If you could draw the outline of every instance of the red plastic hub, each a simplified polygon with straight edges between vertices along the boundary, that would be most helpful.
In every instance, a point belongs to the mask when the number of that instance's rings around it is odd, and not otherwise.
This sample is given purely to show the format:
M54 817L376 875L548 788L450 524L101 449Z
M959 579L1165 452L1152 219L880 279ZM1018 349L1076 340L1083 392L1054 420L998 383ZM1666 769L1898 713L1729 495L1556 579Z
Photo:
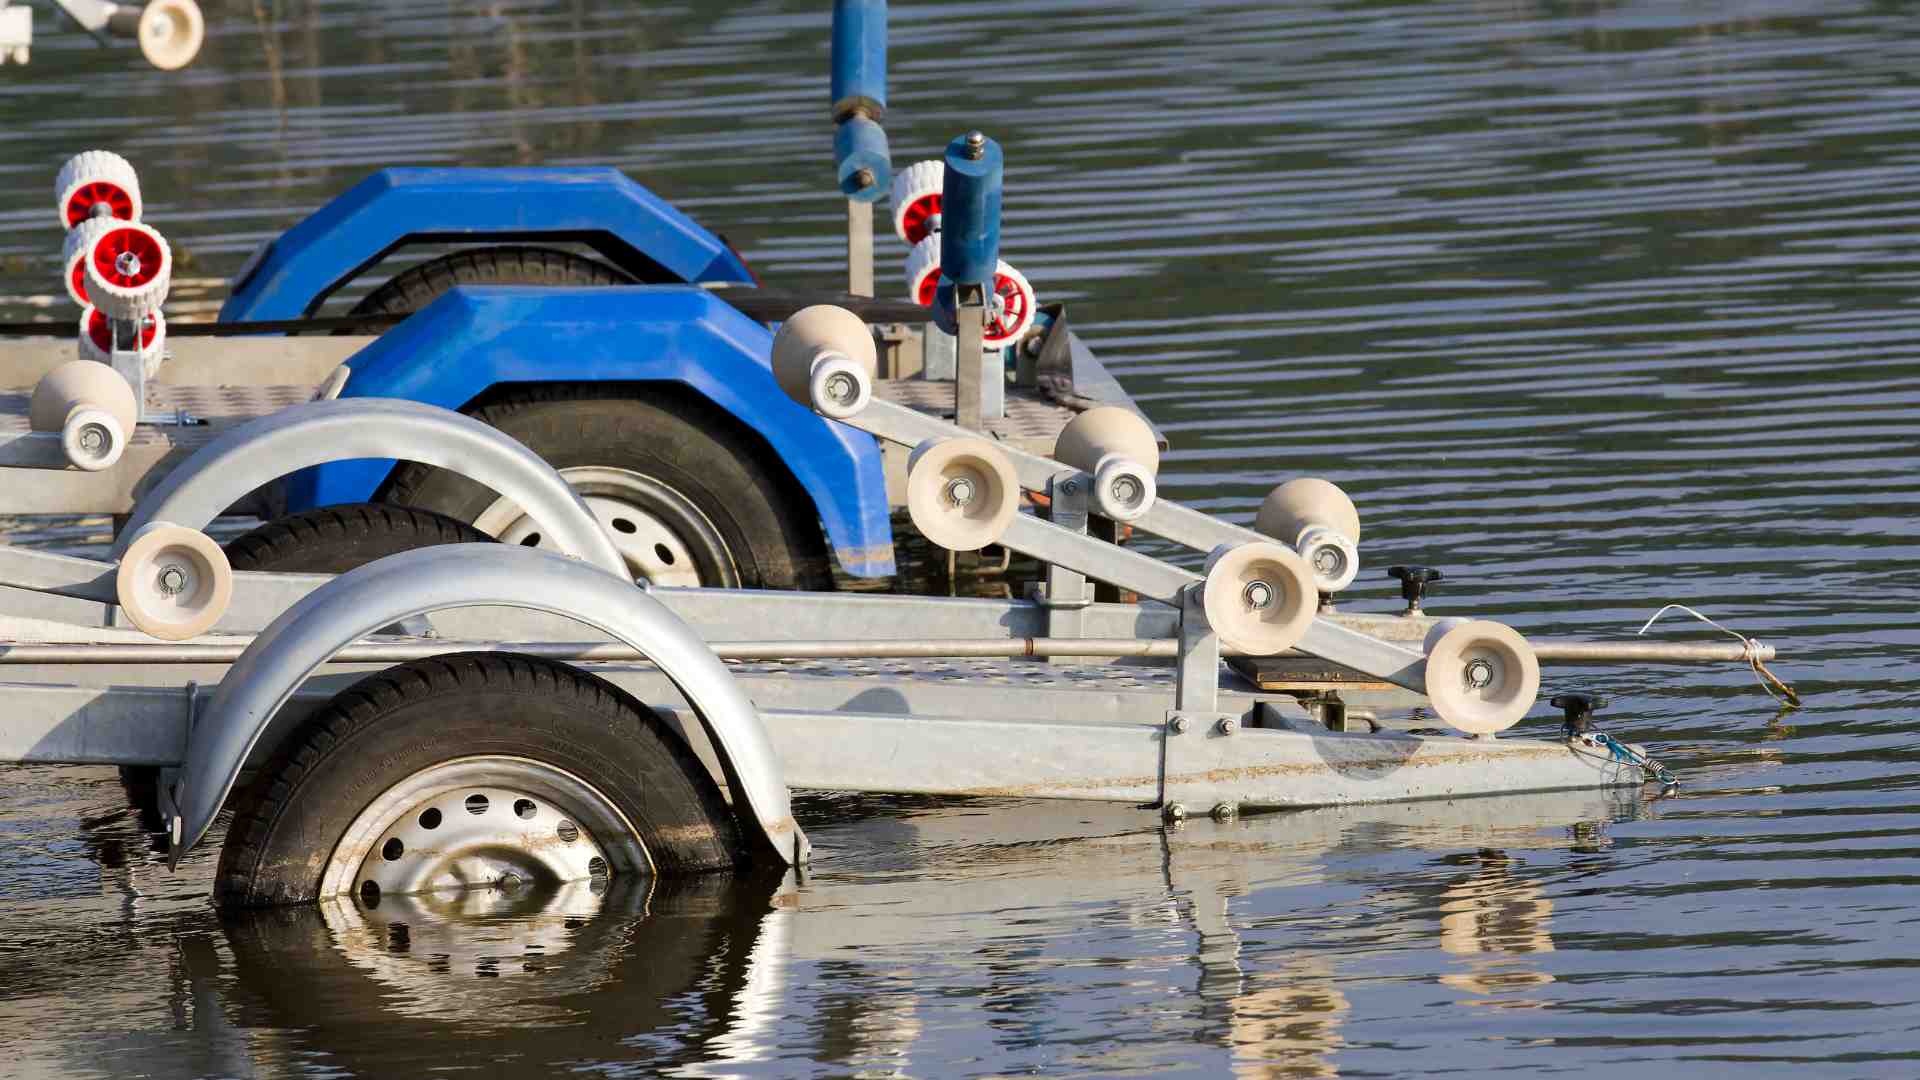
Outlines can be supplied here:
M87 328L88 336L102 353L111 353L114 344L111 322L103 312L96 310L90 316ZM146 315L141 322L139 349L143 351L151 347L158 332L157 320L151 315Z
M105 281L123 288L136 288L147 284L155 279L161 269L162 257L160 246L153 236L141 229L129 228L117 228L107 231L94 242L92 256L96 271ZM139 261L139 271L129 274L120 270L120 257L126 254L133 254Z
M95 181L78 188L69 199L64 213L68 228L75 227L88 218L96 204L104 203L109 206L112 217L123 220L133 220L133 203L130 194L119 185L108 181Z
M997 273L995 277L995 292L1001 303L998 313L990 313L987 318L984 336L991 340L1003 340L1026 320L1028 301L1026 293L1011 276Z
M917 286L915 302L923 306L929 306L933 304L938 288L940 277L938 267L933 267L922 279Z
M74 295L80 299L82 303L88 302L85 278L85 260L75 260L71 275Z
M931 232L931 220L942 213L942 193L931 193L922 196L909 204L902 215L902 225L908 244L917 244ZM930 299L921 301L930 304Z

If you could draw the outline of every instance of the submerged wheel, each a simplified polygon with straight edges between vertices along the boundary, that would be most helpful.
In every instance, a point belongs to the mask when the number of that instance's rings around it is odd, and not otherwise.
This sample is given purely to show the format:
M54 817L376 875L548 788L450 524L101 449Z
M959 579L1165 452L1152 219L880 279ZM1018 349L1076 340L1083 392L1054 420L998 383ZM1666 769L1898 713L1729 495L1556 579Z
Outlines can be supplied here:
M589 387L528 392L471 410L470 414L516 439L558 469L580 493L620 549L636 579L667 586L823 589L832 585L825 546L812 505L786 479L771 451L725 414L699 400L663 396L643 400ZM505 542L547 548L551 540L517 506L476 482L443 469L402 462L383 489L382 500L447 514Z
M737 824L701 762L660 716L608 681L561 663L510 653L461 653L405 664L362 680L289 732L253 784L231 802L236 814L220 856L215 899L225 906L261 906L348 895L370 902L384 894L560 883L614 876L700 872L735 866L745 857Z
M458 284L582 285L599 286L636 284L636 278L604 263L562 250L522 246L496 246L458 251L407 269L365 296L351 310L350 315L404 314L416 311Z
M424 509L378 504L344 504L298 513L266 523L224 545L233 570L290 573L343 573L386 556L442 544L493 542L493 538L465 523Z

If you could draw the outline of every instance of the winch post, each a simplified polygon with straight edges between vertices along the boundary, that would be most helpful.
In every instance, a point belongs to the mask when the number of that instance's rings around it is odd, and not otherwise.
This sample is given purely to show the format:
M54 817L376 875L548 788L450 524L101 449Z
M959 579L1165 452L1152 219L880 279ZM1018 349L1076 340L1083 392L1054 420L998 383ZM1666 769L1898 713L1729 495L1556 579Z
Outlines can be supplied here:
M886 135L880 124L886 106L886 5L884 0L836 0L833 11L830 108L833 124L837 182L847 198L848 293L859 296L874 296L873 249L873 205L891 186L890 156Z
M984 347L986 306L990 301L998 264L1003 162L999 144L976 130L953 140L945 151L940 237L943 290L951 283L957 331L955 416L957 425L970 431L984 430L985 422L1005 417L1005 384L1002 358L998 350L988 354Z

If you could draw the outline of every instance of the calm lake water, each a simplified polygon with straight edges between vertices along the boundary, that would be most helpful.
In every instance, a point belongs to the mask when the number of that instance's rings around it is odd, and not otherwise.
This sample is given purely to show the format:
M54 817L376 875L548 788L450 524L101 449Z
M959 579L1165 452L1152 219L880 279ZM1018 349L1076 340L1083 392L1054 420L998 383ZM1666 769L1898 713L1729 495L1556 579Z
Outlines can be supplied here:
M819 858L804 880L736 878L402 911L296 910L224 919L208 906L211 846L169 875L105 769L0 771L0 1074L49 1076L768 1075L1228 1074L1249 1077L1457 1075L1913 1076L1920 1073L1920 699L1911 670L1920 656L1920 243L1920 33L1906 4L1844 1L1080 3L896 3L889 130L901 165L978 125L1008 152L1005 253L1073 322L1172 438L1162 492L1244 521L1276 479L1323 474L1354 493L1366 525L1355 611L1397 607L1386 564L1420 562L1447 572L1429 607L1501 618L1530 633L1624 641L1661 604L1681 601L1774 645L1807 706L1783 712L1742 668L1549 668L1545 689L1608 692L1605 726L1649 746L1684 782L1667 797L1571 796L1281 815L1167 828L1127 808L808 796L801 807ZM57 312L49 182L66 154L100 144L137 161L151 216L187 257L176 316L207 310L250 249L377 166L403 164L616 164L730 237L772 283L835 283L842 209L829 184L825 0L619 5L518 0L477 6L337 0L212 0L208 49L192 70L164 76L42 20L31 69L0 68L0 319ZM882 241L882 290L897 290L900 244ZM1667 637L1707 641L1715 632L1676 620ZM31 534L49 544L85 539L82 527ZM1521 730L1553 731L1545 706Z

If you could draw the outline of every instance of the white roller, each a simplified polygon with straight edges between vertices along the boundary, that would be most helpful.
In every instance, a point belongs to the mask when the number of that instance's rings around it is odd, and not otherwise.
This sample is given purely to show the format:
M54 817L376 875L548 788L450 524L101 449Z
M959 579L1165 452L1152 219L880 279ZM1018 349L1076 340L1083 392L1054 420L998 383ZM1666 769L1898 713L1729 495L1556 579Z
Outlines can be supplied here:
M1020 489L1017 475L1003 452L987 439L971 437L929 440L917 446L909 458L906 502L915 527L934 544L955 551L974 551L1000 540L1018 511Z
M90 361L72 360L52 370L37 383L30 401L29 420L32 431L61 432L63 449L72 464L88 472L110 468L121 456L138 419L139 407L129 383L110 367Z
M223 616L232 598L233 572L220 546L200 531L164 522L152 522L138 530L120 561L115 579L118 603L135 627L148 634L166 640L184 640L206 632Z
M844 419L857 413L871 401L872 384L877 368L877 350L870 328L858 316L842 308L825 304L806 307L784 321L774 337L771 362L777 383L795 401L831 417Z
M94 214L95 206L106 205L108 216L121 220L138 221L142 213L142 203L137 174L129 161L110 151L90 150L71 157L59 171L55 183L56 207L62 229L72 228Z
M86 293L84 262L94 240L118 220L108 217L88 217L67 233L63 243L63 282L71 299L83 306L89 303Z
M1538 661L1529 643L1516 631L1500 623L1483 620L1442 619L1428 633L1424 643L1426 658L1425 690L1438 716L1452 727L1471 734L1488 735L1512 726L1530 710L1538 695L1540 676Z
M904 263L904 274L907 287L906 294L908 301L928 307L933 304L939 280L940 262L940 237L936 234L925 237L914 243Z
M916 245L939 230L945 165L941 160L920 161L894 174L890 194L895 232L906 244Z
M1255 541L1234 546L1222 545L1209 556L1202 596L1206 617L1223 644L1252 655L1273 655L1295 646L1309 629L1318 607L1318 593L1307 566L1297 553L1279 544Z
M172 264L170 247L157 231L140 222L120 222L102 230L89 246L83 262L88 300L111 318L133 319L158 311L168 296Z
M205 23L200 9L193 0L151 0L142 10L137 25L137 40L143 56L155 67L162 70L176 70L192 62L202 46L205 35Z
M1360 563L1357 549L1361 526L1356 506L1343 490L1324 479L1299 478L1274 487L1265 500L1256 518L1255 529L1292 547L1306 559L1322 592L1333 593L1349 587L1357 575Z
M1054 458L1093 477L1093 499L1101 514L1118 521L1134 521L1152 507L1157 494L1156 476L1159 459L1158 442L1149 424L1133 410L1118 406L1100 406L1077 415L1058 435Z
M77 338L79 358L104 364L112 364L113 331L112 323L104 313L88 304L82 311ZM141 332L137 350L142 362L145 375L150 379L156 375L164 358L166 337L165 317L156 310L140 319ZM122 342L123 346L131 346L132 342Z

